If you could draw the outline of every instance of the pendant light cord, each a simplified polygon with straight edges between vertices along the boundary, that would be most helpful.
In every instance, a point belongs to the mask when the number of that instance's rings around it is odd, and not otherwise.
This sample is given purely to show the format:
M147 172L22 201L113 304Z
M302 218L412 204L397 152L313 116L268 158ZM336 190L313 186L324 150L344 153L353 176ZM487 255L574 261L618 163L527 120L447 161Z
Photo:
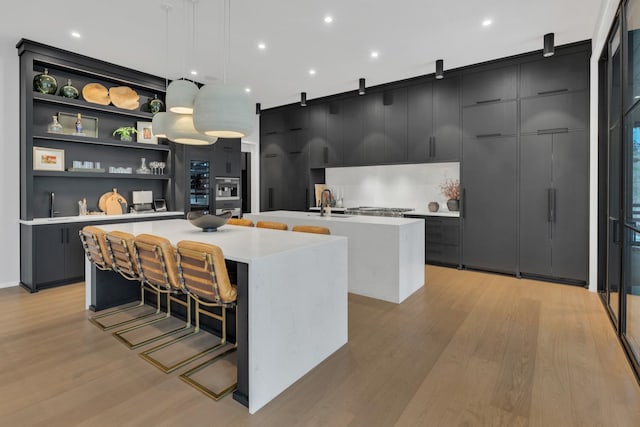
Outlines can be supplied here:
M198 0L192 0L192 38L191 61L192 68L195 64L196 41L196 9ZM193 76L192 80L195 84L195 76Z
M224 0L224 46L225 52L223 62L223 84L227 84L227 71L229 63L230 49L230 10L231 6L229 0Z
M166 98L166 93L168 89L168 85L169 63L169 39L170 41L169 32L169 13L171 5L167 3L164 4L166 16L165 23L166 24L165 29L166 54L165 57L165 96Z

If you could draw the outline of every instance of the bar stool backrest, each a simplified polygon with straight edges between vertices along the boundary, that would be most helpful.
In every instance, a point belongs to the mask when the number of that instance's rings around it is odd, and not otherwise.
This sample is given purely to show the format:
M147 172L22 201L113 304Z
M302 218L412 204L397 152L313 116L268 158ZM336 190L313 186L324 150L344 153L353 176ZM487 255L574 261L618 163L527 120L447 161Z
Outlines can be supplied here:
M139 270L135 255L135 252L133 244L135 237L133 234L115 230L107 233L106 236L107 246L113 265L113 269L129 280L140 280Z
M242 218L232 218L228 219L227 224L241 226L253 227L255 225L254 224L251 220Z
M286 224L278 222L268 221L259 221L255 224L257 228L265 228L272 229L281 230L285 231L288 230L288 226Z
M177 269L175 250L169 241L163 237L147 234L140 234L134 238L134 245L141 276L144 282L156 288L162 288L166 290L181 290L181 285Z
M190 293L205 300L222 304L235 303L237 296L237 290L230 282L223 253L220 247L214 245L191 241L181 241L177 244L178 262L178 268L183 285Z
M297 232L304 232L308 233L321 234L330 235L330 229L326 227L317 226L303 225L299 225L292 227L292 231Z
M112 261L108 254L105 232L101 228L93 226L85 226L78 232L87 257L99 270L108 270L112 268Z

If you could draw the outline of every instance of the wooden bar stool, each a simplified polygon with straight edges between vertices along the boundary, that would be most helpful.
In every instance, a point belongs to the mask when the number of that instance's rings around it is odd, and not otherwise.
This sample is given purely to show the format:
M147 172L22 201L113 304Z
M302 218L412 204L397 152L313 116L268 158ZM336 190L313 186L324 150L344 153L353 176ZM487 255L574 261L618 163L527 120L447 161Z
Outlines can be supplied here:
M247 219L239 218L232 218L228 219L227 224L241 226L253 227L255 225L254 224L251 220Z
M189 333L193 330L191 326L191 305L188 297L186 302L176 296L183 294L181 287L176 264L174 248L167 239L157 236L142 233L134 238L133 245L139 273L143 283L159 293L166 295L166 312L164 316L142 324L123 329L112 334L131 349L136 348L185 331ZM172 301L186 307L187 313L185 325L144 340L140 342L134 343L122 336L127 333L171 318L171 305Z
M301 232L319 234L331 235L329 228L318 226L301 225L297 225L297 226L292 227L292 231L297 232Z
M288 226L286 224L278 222L268 221L259 221L255 224L257 228L265 228L272 229L281 230L285 231L288 230Z
M202 314L221 321L221 336L219 341L212 347L210 351L220 348L226 343L226 309L236 307L237 292L236 286L231 284L222 251L218 246L190 241L182 241L177 244L178 260L178 266L182 282L184 286L196 304L196 328L199 328L199 315ZM211 365L236 350L238 346L234 345L209 360L195 367L181 375L180 378L213 399L218 400L236 388L237 381L219 391L215 391L192 378L194 374ZM201 305L207 307L221 307L221 316L200 308Z

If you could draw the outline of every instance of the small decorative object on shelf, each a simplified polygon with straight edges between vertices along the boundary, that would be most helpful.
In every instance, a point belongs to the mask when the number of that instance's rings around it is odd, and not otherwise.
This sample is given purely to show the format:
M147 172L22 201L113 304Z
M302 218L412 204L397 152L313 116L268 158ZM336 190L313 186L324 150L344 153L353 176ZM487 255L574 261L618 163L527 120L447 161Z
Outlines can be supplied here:
M447 206L450 211L459 211L459 200L460 196L459 181L447 179L440 186L441 191L444 196L447 197Z
M70 79L68 79L67 85L63 86L60 90L60 95L67 98L75 99L79 98L79 93L78 89L73 86Z
M140 168L136 169L136 173L139 174L150 174L151 172L151 171L146 165L146 160L145 158L141 158L141 164Z
M160 112L165 111L165 105L163 101L158 98L156 94L152 100L151 98L148 102L148 107L150 112L155 115L156 113Z
M111 102L108 89L100 83L88 83L83 87L82 92L83 97L87 102L94 103L101 105L109 105Z
M428 204L428 208L430 212L437 212L439 209L439 204L436 202L431 202Z
M77 117L75 124L75 134L78 135L84 135L82 122L81 113L79 113L78 112Z
M146 122L138 121L137 124L137 142L141 143L154 144L158 143L157 137L153 133L152 122Z
M58 134L62 133L63 129L62 125L58 122L58 117L54 115L53 117L52 115L52 122L48 125L47 130L47 132L52 133L58 133Z
M45 68L43 73L36 75L33 80L33 87L35 91L45 94L55 94L57 90L58 86L56 79L52 76L48 74L48 70L49 69Z
M86 198L81 199L83 200L78 201L79 213L80 217L81 216L87 215L87 205Z
M122 141L131 142L132 140L132 135L137 133L138 132L136 128L129 126L127 127L121 127L117 129L113 132L113 136L120 136L120 140Z
M128 110L136 110L139 106L139 96L136 91L126 86L122 86L118 87L113 87L109 89L109 97L111 101L116 107Z
M64 151L65 150L33 146L33 170L46 171L64 171Z

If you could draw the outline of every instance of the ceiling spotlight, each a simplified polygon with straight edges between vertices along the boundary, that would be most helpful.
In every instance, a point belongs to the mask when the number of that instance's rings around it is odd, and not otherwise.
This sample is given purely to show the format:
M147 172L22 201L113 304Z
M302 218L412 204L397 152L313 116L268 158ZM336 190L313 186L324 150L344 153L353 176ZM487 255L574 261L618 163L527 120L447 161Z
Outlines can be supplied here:
M325 15L324 22L327 23L332 23L333 19L331 16L327 15L326 17Z
M306 101L307 96L306 92L301 92L301 98L300 105L304 107L307 106Z
M190 70L190 74L194 76L196 76L198 74L196 70L192 70L191 72Z
M365 78L360 78L359 81L359 86L358 93L359 95L363 95L366 93L365 82Z
M436 62L436 69L435 78L437 79L441 79L444 77L443 72L443 61L442 59L438 59Z
M255 107L255 111L256 115L259 115L261 112L261 103L256 103Z
M372 59L373 58L378 58L379 54L379 52L377 51L372 51L370 55Z
M492 20L490 19L486 19L482 22L482 26L485 27L487 27L491 25L492 24Z
M76 31L72 31L71 34L72 37L76 38L80 38L81 36L81 34Z
M266 44L264 43L259 43L258 46L259 49L262 50L266 49Z
M314 69L310 69L309 72L310 75L314 75L316 74L316 70Z
M250 93L251 91L251 89L247 87L246 89L245 87L245 92Z
M543 54L544 57L548 57L553 56L555 52L554 45L554 33L548 33L544 35Z

